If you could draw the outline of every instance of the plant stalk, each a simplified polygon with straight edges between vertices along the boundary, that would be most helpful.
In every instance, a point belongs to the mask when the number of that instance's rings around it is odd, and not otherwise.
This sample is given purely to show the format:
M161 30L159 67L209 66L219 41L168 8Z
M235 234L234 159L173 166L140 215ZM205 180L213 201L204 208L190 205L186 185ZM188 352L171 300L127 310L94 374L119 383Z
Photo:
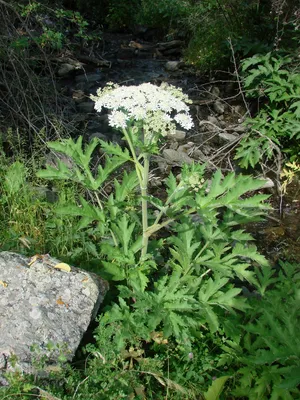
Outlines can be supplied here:
M143 258L147 253L148 246L148 242L149 238L147 233L148 225L148 207L146 198L147 194L148 181L149 177L149 171L150 155L146 153L143 155L144 161L143 176L141 188L142 202L142 220L143 232L142 245L141 258Z

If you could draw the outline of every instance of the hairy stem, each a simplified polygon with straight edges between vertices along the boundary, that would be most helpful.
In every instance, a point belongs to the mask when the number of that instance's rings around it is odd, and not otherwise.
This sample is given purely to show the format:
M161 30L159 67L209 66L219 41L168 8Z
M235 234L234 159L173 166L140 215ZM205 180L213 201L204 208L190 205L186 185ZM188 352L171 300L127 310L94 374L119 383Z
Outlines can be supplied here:
M128 133L126 129L122 129L123 133L128 144L134 161L135 167L140 185L140 187L142 186L143 178L143 168L138 160L132 141L130 131Z
M150 154L147 153L141 154L139 158L143 158L145 164L141 165L136 155L131 136L130 130L123 129L123 133L130 149L138 178L141 192L142 200L142 221L143 233L142 244L141 259L147 254L148 244L149 237L147 233L148 225L148 209L147 200L144 198L147 196L147 192L149 175L149 170Z
M142 222L143 230L142 247L141 258L143 258L147 253L148 246L148 242L149 238L147 234L148 224L148 208L147 201L145 197L147 196L147 191L149 175L149 167L150 155L146 153L143 155L144 161L143 176L141 189L142 201Z

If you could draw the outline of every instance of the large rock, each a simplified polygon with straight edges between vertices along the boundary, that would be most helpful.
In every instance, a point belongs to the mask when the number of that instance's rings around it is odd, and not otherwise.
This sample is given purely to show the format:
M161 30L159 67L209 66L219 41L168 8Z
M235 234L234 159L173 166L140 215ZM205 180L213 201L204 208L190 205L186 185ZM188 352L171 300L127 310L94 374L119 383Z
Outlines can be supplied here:
M71 266L69 273L67 264L62 264L57 260L47 255L43 256L35 256L31 259L24 256L9 252L0 252L0 371L10 369L10 357L14 355L17 359L16 368L28 373L34 372L32 365L34 355L30 349L33 344L38 351L39 357L46 356L48 366L56 363L60 351L56 350L50 353L47 344L52 343L68 350L63 352L68 359L72 359L79 344L91 321L95 316L108 288L108 284L96 275Z

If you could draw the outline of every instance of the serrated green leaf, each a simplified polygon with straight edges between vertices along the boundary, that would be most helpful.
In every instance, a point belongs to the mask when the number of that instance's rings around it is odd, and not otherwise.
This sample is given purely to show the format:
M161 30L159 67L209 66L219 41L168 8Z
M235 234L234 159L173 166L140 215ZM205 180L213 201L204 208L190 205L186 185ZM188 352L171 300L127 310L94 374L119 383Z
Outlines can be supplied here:
M124 255L127 256L129 248L129 244L132 239L132 235L136 224L134 222L130 224L128 216L124 213L122 217L116 224L111 224L111 228L114 233L122 246L123 252L124 250Z
M205 304L205 306L203 306L203 310L200 310L205 314L203 315L205 320L204 322L208 324L209 328L211 333L214 333L218 331L219 327L219 319L217 313L214 312L212 307L208 304Z
M207 392L204 393L204 396L205 400L219 400L220 397L223 391L225 385L230 376L223 376L214 380L209 388Z
M119 202L124 202L125 200L135 189L138 186L139 182L135 171L130 172L128 175L126 171L124 171L123 177L121 182L118 182L115 178L114 182L115 190L114 196L116 201Z
M40 170L36 173L37 177L51 180L56 179L67 180L73 177L74 177L74 173L71 169L67 167L65 163L58 159L57 160L57 168L49 166L47 164L46 169Z
M200 302L204 302L204 303L208 302L210 298L214 296L219 290L227 284L229 280L225 278L223 278L216 280L209 278L204 285L200 288L198 296Z
M107 279L113 280L116 281L120 281L125 280L126 276L125 272L125 268L123 268L119 265L116 263L115 263L103 261L101 263L103 267L105 274L106 275L100 274Z
M123 149L122 147L115 143L109 143L102 140L98 141L100 142L102 148L106 154L114 155L123 160L123 162L129 161L132 160L132 159L127 148L125 148Z

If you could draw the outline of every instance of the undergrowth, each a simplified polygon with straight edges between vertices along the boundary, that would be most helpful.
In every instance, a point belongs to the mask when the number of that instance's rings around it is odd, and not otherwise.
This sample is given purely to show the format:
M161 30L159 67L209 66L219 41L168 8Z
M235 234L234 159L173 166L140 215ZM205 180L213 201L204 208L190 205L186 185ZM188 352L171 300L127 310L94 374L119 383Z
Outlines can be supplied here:
M179 89L168 90L177 99L173 111L159 114L144 114L144 119L135 120L133 116L143 98L131 109L126 109L126 102L112 110L110 122L117 128L120 121L124 123L121 130L127 143L125 148L95 139L90 143L84 143L82 137L49 142L48 147L53 157L49 160L44 148L36 147L31 136L25 143L33 148L32 158L23 152L24 145L19 140L26 124L41 137L41 122L45 117L49 130L43 140L52 135L53 124L44 111L43 95L28 104L28 88L36 92L36 75L30 74L41 65L30 64L32 49L58 51L70 44L61 33L68 26L81 45L91 39L84 18L79 14L56 9L55 18L60 30L48 29L43 20L35 40L26 30L20 35L9 19L4 28L14 27L9 49L15 58L8 60L7 49L0 54L1 60L14 66L26 59L25 80L17 73L5 75L3 92L16 89L21 82L22 91L9 103L3 95L2 106L10 111L10 123L17 114L20 130L7 130L9 149L0 150L0 246L2 250L18 251L26 254L47 253L97 273L111 282L111 297L98 319L93 342L84 348L84 366L61 362L46 380L39 375L45 364L36 359L37 374L31 377L7 371L2 378L11 385L0 387L0 399L27 399L35 397L54 400L87 399L236 399L264 400L270 399L295 400L299 398L300 359L297 327L299 323L300 266L284 262L272 268L257 250L252 236L243 229L246 223L261 220L270 207L261 189L265 182L247 176L215 171L209 178L204 165L184 165L178 180L172 173L163 181L163 192L158 196L147 188L152 155L156 153L165 133L160 124L172 121L179 100L187 100ZM290 11L286 15L287 26L281 31L274 21L263 28L267 40L261 46L247 38L252 31L246 20L257 21L255 35L260 36L261 7L269 8L264 3L246 2L240 9L237 2L175 2L164 1L159 9L153 4L142 2L135 23L163 24L169 28L183 29L183 22L187 23L185 35L191 39L188 58L204 71L212 67L222 59L226 66L231 52L226 50L226 37L230 35L238 58L248 57L242 63L244 87L248 96L260 100L258 113L247 121L250 131L241 142L236 155L242 167L255 166L274 156L277 145L292 160L283 172L287 185L299 171L299 66L289 51L281 52L279 46L291 24ZM132 8L125 11L114 0L105 5L110 11L107 21L112 25L129 26ZM38 2L20 8L24 18L36 22L38 18ZM26 115L17 106L25 97ZM114 187L110 195L104 191L107 181ZM276 26L275 52L270 48ZM98 167L93 161L104 154ZM105 95L100 90L98 102ZM15 153L11 158L7 155L12 149ZM46 64L50 77L53 70Z
M42 244L32 237L30 252L38 249L69 260L85 260L85 267L110 280L115 294L99 318L94 334L95 342L85 347L85 367L61 364L47 379L39 377L38 361L36 376L23 376L17 373L6 373L4 377L11 385L0 388L1 399L8 399L17 394L19 399L27 399L33 396L58 399L198 399L212 400L233 398L266 399L297 399L299 395L299 359L296 329L299 317L299 266L283 263L273 270L253 243L253 238L242 228L246 223L260 220L269 208L266 194L248 194L261 188L264 182L251 177L232 173L225 176L218 170L207 180L204 165L184 165L178 181L171 173L164 183L165 196L158 198L147 190L150 157L157 152L156 142L162 139L157 123L136 122L132 113L122 131L130 150L95 139L84 145L82 137L47 143L49 148L61 156L44 168L32 170L39 178L26 174L27 169L23 162L16 160L10 165L2 154L1 206L4 211L2 224L18 221L14 234L18 239L33 232L38 226ZM103 196L103 188L114 172L126 164L133 167L115 175L114 189L109 196ZM50 202L45 195L33 197L36 186L56 189L57 197ZM159 96L173 96L177 99L185 98L179 89L165 88ZM99 149L107 156L96 169L93 160ZM114 91L122 89L111 87L99 93L96 104ZM112 116L119 116L112 124L123 124L122 116L113 110ZM123 100L121 113L128 112L125 107L127 100ZM13 247L18 245L9 231ZM179 102L174 102L178 110L184 106ZM51 184L45 185L46 178Z

